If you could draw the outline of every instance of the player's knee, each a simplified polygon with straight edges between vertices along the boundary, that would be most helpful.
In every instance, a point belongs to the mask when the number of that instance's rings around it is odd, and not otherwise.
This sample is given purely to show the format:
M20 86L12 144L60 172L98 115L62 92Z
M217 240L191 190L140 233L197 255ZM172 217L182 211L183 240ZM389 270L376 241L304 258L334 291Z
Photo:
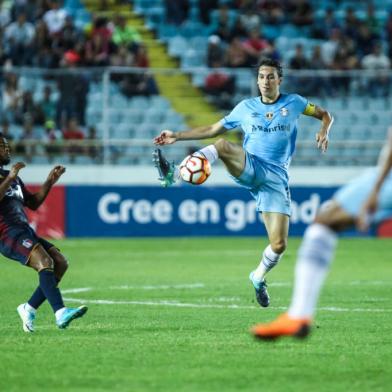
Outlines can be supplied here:
M66 272L69 266L69 264L67 260L63 255L59 253L54 259L54 269L56 278L60 281Z
M230 147L231 147L229 142L224 139L220 138L215 142L215 146L218 152L219 156L219 157L223 157L227 156L230 152L231 151Z
M273 251L274 252L278 254L281 254L286 250L287 246L287 240L283 239L278 239L280 240L276 240L271 243L271 248Z
M34 259L34 261L30 262L31 267L32 267L38 272L42 271L43 270L54 270L54 260L48 255L44 255L46 256L43 256L38 259Z

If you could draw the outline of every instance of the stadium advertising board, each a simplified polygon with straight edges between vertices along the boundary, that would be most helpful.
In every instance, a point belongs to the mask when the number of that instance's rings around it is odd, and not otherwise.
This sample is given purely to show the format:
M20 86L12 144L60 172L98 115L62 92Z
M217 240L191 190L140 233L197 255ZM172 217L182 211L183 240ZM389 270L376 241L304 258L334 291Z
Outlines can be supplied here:
M52 188L45 201L39 208L39 209L35 211L28 209L26 211L30 224L36 231L38 235L47 238L54 238L59 239L65 237L65 187L61 185L57 185ZM40 188L40 186L34 185L28 185L27 187L30 192L37 192Z
M164 189L159 187L139 186L132 187L110 186L67 186L66 197L67 211L66 234L71 237L90 236L111 236L115 237L138 236L192 236L215 235L266 235L264 227L261 223L261 216L255 210L255 203L247 191L240 188L227 186L207 187L184 186ZM307 225L311 223L320 204L329 198L337 188L334 187L292 187L292 211L290 235L302 235Z

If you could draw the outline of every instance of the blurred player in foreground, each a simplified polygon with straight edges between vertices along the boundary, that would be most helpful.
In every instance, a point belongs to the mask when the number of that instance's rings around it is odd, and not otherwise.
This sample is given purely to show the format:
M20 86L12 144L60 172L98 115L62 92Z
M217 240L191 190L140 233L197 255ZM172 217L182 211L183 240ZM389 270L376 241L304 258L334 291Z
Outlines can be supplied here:
M269 340L285 336L305 337L309 334L319 295L333 259L337 241L337 233L355 225L362 231L367 230L371 222L378 223L392 216L392 129L391 127L389 140L380 156L379 168L371 169L338 190L331 201L321 208L313 224L306 229L298 255L295 272L295 279L293 295L288 311L280 316L274 321L257 325L251 330L257 338Z
M49 174L45 182L37 193L32 194L25 187L23 182L18 176L19 171L26 166L21 161L13 165L10 170L4 170L2 166L10 164L10 149L7 141L0 133L0 252L6 257L17 261L36 270L39 276L39 284L29 300L17 307L17 311L22 321L23 331L28 332L34 332L34 322L37 308L47 299L55 313L56 323L59 328L64 329L76 318L83 316L87 310L87 306L81 306L77 308L65 308L60 291L57 286L67 269L68 265L64 257L54 245L36 235L33 229L29 226L24 206L35 211L43 203L52 187L66 170L63 166L55 166Z
M195 128L187 131L175 133L169 130L164 130L154 140L155 145L169 145L181 140L194 140L211 138L222 134L229 130L241 127L244 133L243 147L229 142L222 138L198 151L212 164L220 157L235 182L249 190L256 201L256 209L262 213L270 244L265 248L259 265L249 276L254 287L258 303L263 307L267 307L270 303L264 276L279 262L287 245L289 221L291 210L291 201L288 180L288 170L295 147L297 132L297 119L302 114L313 117L321 121L321 127L316 136L317 146L324 152L328 146L328 135L333 119L327 111L313 104L298 94L280 94L280 85L282 81L282 68L278 61L265 59L260 62L257 81L261 96L243 100L226 117L214 124ZM154 159L164 186L170 185L179 178L178 169L169 163L162 155L161 151L157 148Z

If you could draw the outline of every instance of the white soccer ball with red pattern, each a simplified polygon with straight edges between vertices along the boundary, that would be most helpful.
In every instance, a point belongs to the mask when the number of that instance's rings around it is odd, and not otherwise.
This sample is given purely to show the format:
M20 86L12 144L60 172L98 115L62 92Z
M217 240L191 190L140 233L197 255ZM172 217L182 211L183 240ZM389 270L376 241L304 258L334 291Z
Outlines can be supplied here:
M184 181L195 185L199 185L205 182L211 173L211 167L209 161L201 153L195 153L188 156L181 162L180 167L180 175Z

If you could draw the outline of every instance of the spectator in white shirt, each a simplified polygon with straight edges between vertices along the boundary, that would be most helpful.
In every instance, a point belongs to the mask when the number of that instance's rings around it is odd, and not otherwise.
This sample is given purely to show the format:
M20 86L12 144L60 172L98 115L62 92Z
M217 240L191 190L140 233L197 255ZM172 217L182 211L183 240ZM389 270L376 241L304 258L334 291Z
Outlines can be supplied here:
M50 34L53 35L60 33L65 24L67 13L64 8L60 8L59 1L57 0L50 0L50 7L51 9L44 14L43 18L48 28Z

